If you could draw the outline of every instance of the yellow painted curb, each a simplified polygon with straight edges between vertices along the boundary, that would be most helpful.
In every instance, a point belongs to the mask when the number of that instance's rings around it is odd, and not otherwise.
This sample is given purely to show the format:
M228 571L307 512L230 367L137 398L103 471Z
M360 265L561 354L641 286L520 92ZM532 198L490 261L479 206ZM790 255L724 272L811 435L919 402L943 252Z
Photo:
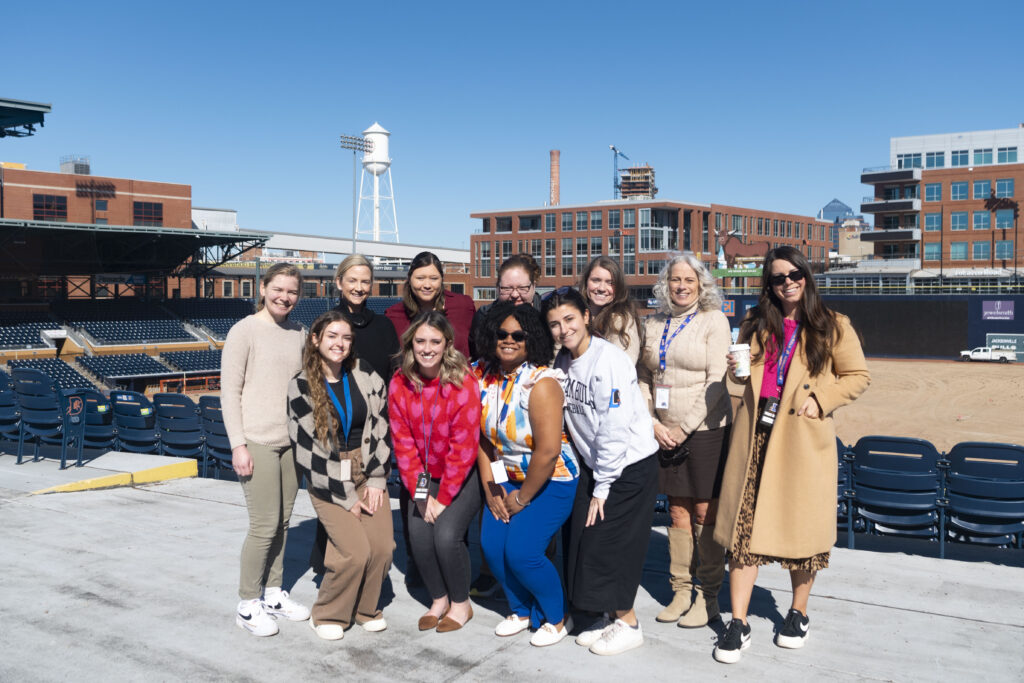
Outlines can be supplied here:
M131 473L121 473L64 484L33 492L33 495L66 492L71 492L137 485L175 479L194 477L198 475L197 461L189 460Z

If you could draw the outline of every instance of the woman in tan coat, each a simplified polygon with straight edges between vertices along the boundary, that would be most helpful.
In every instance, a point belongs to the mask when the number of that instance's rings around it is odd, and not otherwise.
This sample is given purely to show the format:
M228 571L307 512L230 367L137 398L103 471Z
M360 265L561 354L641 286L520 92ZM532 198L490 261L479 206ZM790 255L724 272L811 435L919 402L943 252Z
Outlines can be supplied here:
M730 391L742 400L733 427L719 504L715 539L729 550L732 619L713 653L717 662L736 663L751 643L747 612L760 565L777 562L790 571L793 602L775 642L783 648L802 648L808 633L807 601L817 571L828 566L829 552L836 539L836 501L837 461L832 413L855 399L867 388L869 377L859 339L846 317L829 310L820 299L807 260L799 250L785 246L770 250L764 262L759 306L752 308L740 327L739 341L751 344L750 376L735 378L735 358L730 354Z

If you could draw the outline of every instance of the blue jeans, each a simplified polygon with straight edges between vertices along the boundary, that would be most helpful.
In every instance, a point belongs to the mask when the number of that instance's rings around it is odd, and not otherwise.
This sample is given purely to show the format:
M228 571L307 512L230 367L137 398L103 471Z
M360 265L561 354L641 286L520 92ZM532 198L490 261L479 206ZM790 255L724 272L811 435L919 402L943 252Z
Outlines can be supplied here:
M561 580L555 567L544 553L552 537L560 529L571 513L577 482L549 481L523 510L511 517L508 523L497 521L485 505L481 536L482 551L494 575L502 585L513 613L521 618L530 617L532 627L537 628L545 622L554 624L560 622L566 614L566 605ZM514 496L522 484L505 483L501 485L509 496Z

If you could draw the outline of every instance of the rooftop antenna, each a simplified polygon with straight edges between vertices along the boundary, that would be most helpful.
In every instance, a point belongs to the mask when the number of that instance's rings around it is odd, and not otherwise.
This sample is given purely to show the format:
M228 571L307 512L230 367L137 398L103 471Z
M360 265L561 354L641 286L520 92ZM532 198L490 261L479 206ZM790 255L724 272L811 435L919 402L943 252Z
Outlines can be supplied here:
M620 198L620 178L618 168L618 159L620 156L624 159L629 160L629 157L616 148L614 145L609 145L610 149L613 153L613 199L617 199Z

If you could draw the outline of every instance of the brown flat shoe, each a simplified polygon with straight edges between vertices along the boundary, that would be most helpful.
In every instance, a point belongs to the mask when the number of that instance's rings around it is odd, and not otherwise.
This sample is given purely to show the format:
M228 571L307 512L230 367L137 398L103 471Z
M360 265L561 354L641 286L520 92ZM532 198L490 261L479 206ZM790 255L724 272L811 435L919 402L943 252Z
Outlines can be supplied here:
M436 629L438 633L443 633L455 631L460 629L473 618L473 612L471 606L466 621L461 624L450 617L446 616L438 622Z
M440 618L436 616L428 614L421 617L418 621L418 629L421 631L425 631L434 629L438 626L440 621L444 619L448 611L446 609Z

